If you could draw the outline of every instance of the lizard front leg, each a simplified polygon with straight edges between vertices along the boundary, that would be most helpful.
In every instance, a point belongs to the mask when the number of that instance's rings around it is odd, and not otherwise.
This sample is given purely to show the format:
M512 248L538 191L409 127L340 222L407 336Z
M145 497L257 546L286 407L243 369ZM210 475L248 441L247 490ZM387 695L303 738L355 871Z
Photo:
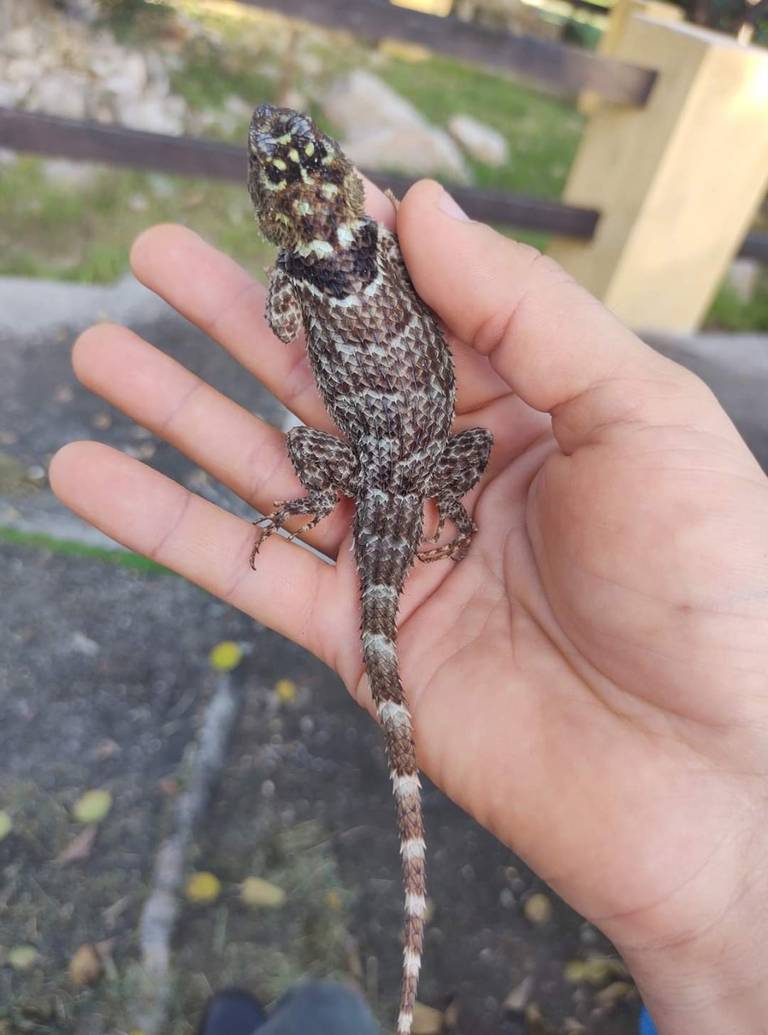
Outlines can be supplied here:
M299 303L289 277L278 265L269 270L268 286L265 304L265 314L268 325L275 335L284 343L289 343L297 338L302 326L302 315Z
M456 525L458 535L444 546L420 550L417 555L420 560L430 562L448 557L458 561L465 556L477 527L461 502L461 498L477 483L487 464L492 444L492 436L486 429L473 428L451 436L426 486L425 493L428 498L434 498L438 509L438 523L436 531L428 542L437 542L448 518Z
M308 491L308 495L291 500L274 501L275 510L256 524L260 526L250 558L251 568L255 567L255 559L263 542L283 526L288 518L295 515L313 515L312 519L296 531L292 537L300 535L313 528L334 509L340 495L353 497L357 492L358 466L356 457L347 445L336 437L312 428L302 426L291 429L286 436L289 456L301 483Z

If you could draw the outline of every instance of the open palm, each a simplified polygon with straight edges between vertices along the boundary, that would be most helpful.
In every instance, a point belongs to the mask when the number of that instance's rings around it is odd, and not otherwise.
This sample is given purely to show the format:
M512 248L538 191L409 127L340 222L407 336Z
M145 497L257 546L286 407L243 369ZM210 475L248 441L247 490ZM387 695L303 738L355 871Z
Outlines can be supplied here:
M618 942L643 980L647 955L701 937L734 905L754 894L756 863L766 855L763 790L768 764L768 552L768 482L704 384L644 346L552 264L529 249L443 211L441 189L427 182L411 190L398 212L398 232L415 285L451 331L459 391L456 427L487 426L496 440L486 477L467 501L481 530L462 563L417 564L408 581L400 616L401 667L414 718L420 765L445 791L517 851L568 900ZM353 694L369 705L358 640L357 584L349 542L349 502L306 537L336 565L282 539L269 540L251 572L252 527L120 453L90 442L65 446L51 465L52 484L65 502L112 536L166 564L305 646L338 670ZM75 348L75 368L83 382L177 446L260 510L299 491L280 435L124 328L101 325L85 333ZM216 338L308 424L331 430L300 345L281 346L263 323L263 290L235 265L185 229L160 226L140 237L132 257L137 276ZM388 201L371 189L368 209L391 224ZM648 977L646 992L663 1014L666 994Z

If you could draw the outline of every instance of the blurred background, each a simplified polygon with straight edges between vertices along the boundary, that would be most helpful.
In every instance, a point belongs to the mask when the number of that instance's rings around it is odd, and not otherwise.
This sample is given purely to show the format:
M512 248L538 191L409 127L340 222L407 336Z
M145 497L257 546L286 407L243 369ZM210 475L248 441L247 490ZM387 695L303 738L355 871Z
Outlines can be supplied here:
M69 350L76 333L100 318L124 322L254 412L285 428L293 418L259 384L246 381L225 353L137 284L128 273L128 248L139 231L158 221L179 221L198 231L262 279L272 251L257 235L245 184L245 134L253 105L266 100L308 110L379 183L400 191L424 174L446 182L468 212L551 252L657 347L697 370L715 389L765 466L768 453L764 401L768 375L768 1L726 0L418 0L396 6L383 0L292 0L271 4L202 0L0 0L0 1016L0 1033L189 1035L211 990L236 983L271 1001L301 977L336 977L358 984L383 1022L395 1014L400 965L401 892L393 814L379 734L326 669L306 654L157 566L130 554L63 511L47 488L46 465L59 445L76 438L100 438L243 516L247 507L169 447L79 387L70 371ZM632 980L606 940L489 836L428 785L425 794L432 899L416 1035L445 1032L627 1035L636 1031L639 1004Z

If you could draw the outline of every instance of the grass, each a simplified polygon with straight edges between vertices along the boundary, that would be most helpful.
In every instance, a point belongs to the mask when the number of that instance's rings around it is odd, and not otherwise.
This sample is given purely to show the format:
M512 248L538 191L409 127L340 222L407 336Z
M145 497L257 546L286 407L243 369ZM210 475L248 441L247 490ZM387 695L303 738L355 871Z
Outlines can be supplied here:
M7 527L0 526L0 544L5 543L36 549L42 549L56 554L94 559L150 574L163 575L174 575L172 571L148 558L130 551L93 546L40 533L30 533Z
M708 329L741 332L757 332L768 333L768 274L764 272L751 300L743 301L732 287L727 283L722 286L709 312L706 324Z

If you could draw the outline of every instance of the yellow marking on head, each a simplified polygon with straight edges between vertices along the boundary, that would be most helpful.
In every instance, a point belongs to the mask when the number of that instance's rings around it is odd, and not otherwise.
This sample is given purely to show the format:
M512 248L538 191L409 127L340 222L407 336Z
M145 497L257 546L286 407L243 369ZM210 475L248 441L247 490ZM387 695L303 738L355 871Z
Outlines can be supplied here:
M287 164L282 159L278 158L271 158L270 161L278 170L283 171L287 170Z
M298 163L300 160L298 152L294 147L289 152L289 157L293 162Z
M324 195L329 199L334 198L338 193L339 189L336 184L326 183L321 186L321 190Z
M297 213L301 215L310 215L312 212L312 207L307 201L299 199L294 204L294 208Z
M287 133L277 139L277 143L285 144L290 143L292 139L292 135L289 133Z

